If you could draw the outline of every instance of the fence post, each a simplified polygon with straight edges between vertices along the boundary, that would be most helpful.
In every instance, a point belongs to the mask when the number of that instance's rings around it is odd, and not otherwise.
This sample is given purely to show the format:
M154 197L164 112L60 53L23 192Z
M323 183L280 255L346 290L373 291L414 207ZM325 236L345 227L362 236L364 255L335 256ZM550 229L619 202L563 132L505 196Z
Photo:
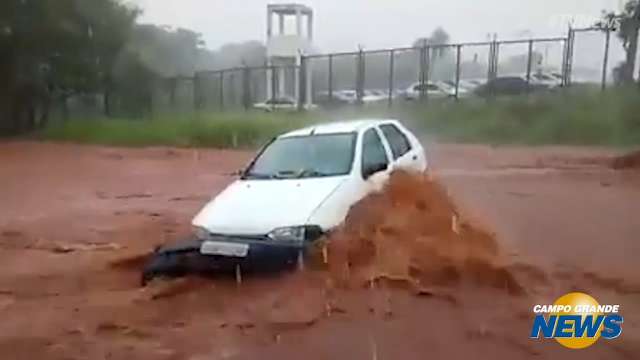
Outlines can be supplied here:
M333 103L333 54L330 54L328 58L328 99L329 103Z
M456 100L458 99L459 95L459 87L461 72L461 58L462 44L461 46L460 44L456 46L456 59L455 90L455 96Z
M170 91L170 104L172 108L175 107L176 97L177 78L176 77L172 77L169 81Z
M489 56L488 61L487 78L487 82L491 81L493 72L493 68L495 53L495 41L489 44Z
M574 51L575 37L576 33L572 28L570 32L571 33L570 42L569 52L568 63L568 85L570 86L572 83L573 61Z
M228 97L228 101L230 102L232 108L235 106L238 100L237 95L237 89L236 72L235 70L230 72L229 78L230 86L230 93Z
M499 55L499 49L500 43L494 39L490 45L490 54L488 74L488 78L487 80L488 84L491 84L491 81L498 77ZM488 88L489 95L494 96L495 94L494 87L490 85Z
M199 96L200 98L199 83L199 79L198 74L199 73L195 72L193 78L193 100L194 112L198 111L200 107L200 101Z
M310 107L313 105L313 100L314 92L313 85L314 87L313 76L313 63L310 59L306 59L308 60L306 64L306 89L305 93L306 105Z
M270 68L271 80L271 84L270 82L271 88L271 96L269 100L271 100L272 105L272 109L273 109L274 101L277 95L276 96L277 91L277 87L278 75L276 70L276 66L272 64Z
M388 107L392 107L393 101L394 82L395 52L394 50L390 50L389 73L388 94Z
M245 110L249 110L251 106L250 79L251 71L249 67L245 63L243 67L242 78L243 89L242 91L243 93L242 98L243 106Z
M219 72L220 76L219 93L219 106L220 110L224 110L224 103L225 99L224 94L224 70L223 70Z
M355 84L356 99L356 103L358 103L360 98L359 95L360 74L360 65L361 67L360 53L356 56L355 65L356 66L355 73Z
M566 71L566 64L568 40L568 38L562 41L563 45L562 57L561 72L561 87L565 87Z
M426 69L427 65L427 61L428 55L427 53L429 48L427 46L427 40L425 39L422 44L422 47L420 48L419 63L419 84L420 82L419 91L419 95L420 101L423 101L425 96L425 84L426 74L428 70Z
M301 54L300 57L299 82L299 95L297 101L297 107L299 111L303 111L305 108L305 104L307 97L307 69L308 63L307 65L308 58Z
M358 53L357 60L357 72L356 87L357 103L362 106L363 102L364 88L364 84L365 68L364 70L365 63L364 56L364 52L362 48L360 48Z
M501 43L498 41L496 41L495 49L494 66L493 79L497 78L499 74L499 65L500 51L500 47Z
M572 63L573 51L573 41L575 33L571 26L570 26L568 31L567 38L565 42L565 48L563 72L563 87L567 87L570 86L571 80Z
M604 57L603 62L602 77L602 81L601 88L603 91L606 90L607 84L608 67L610 43L611 29L608 25L606 28L605 43Z
M526 79L527 81L527 92L530 92L531 88L531 82L532 62L534 41L530 39L528 47L527 69Z

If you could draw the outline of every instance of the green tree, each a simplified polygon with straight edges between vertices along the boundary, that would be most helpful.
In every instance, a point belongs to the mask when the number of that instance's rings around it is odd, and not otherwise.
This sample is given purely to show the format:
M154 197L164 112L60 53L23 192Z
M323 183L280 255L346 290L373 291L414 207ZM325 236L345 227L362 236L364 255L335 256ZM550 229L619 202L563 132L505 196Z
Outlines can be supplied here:
M0 111L4 120L0 125L3 130L13 133L28 131L47 123L52 98L60 97L65 98L70 94L93 92L108 88L108 73L118 51L124 44L139 11L116 0L3 0L0 5L0 45L3 50L0 54L0 74L8 80L0 90Z
M617 36L622 40L626 56L625 61L620 64L614 71L619 82L626 84L630 84L634 81L633 76L633 72L635 68L638 48L638 41L640 26L640 0L628 0L620 13L610 12L604 12L603 19L595 26L605 29L615 25L619 25Z
M139 24L134 27L128 42L124 49L119 52L117 61L112 70L112 74L117 90L117 99L113 99L119 106L119 110L123 111L128 115L141 115L148 112L152 109L154 94L164 93L174 102L178 88L178 78L193 78L196 72L207 68L213 61L213 53L206 49L200 34L187 29L147 24ZM165 98L159 95L158 99Z

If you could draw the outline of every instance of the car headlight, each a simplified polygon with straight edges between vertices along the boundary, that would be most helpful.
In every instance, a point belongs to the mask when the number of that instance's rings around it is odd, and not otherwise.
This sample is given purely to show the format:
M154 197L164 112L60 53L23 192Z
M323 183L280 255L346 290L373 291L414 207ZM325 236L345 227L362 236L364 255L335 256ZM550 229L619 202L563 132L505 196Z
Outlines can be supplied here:
M276 228L267 235L270 239L276 242L287 243L294 245L301 245L307 241L313 241L319 238L322 234L321 228L317 226L294 226L292 227L286 227Z
M194 233L197 238L201 240L204 240L210 237L210 233L207 229L203 227L195 226L194 229Z

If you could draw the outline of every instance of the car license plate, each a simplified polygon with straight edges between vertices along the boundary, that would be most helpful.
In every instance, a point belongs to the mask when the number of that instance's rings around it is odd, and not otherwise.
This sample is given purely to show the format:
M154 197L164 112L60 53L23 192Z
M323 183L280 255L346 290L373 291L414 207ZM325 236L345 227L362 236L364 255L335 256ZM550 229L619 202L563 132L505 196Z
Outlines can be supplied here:
M243 244L224 242L205 241L201 244L200 253L204 255L215 255L233 257L246 257L248 253L249 248L249 244Z

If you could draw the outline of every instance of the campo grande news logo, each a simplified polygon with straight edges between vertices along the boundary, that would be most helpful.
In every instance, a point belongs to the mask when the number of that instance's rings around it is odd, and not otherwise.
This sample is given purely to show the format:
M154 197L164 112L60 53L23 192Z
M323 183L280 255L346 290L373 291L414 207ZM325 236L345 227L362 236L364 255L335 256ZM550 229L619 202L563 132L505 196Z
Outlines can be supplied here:
M620 305L601 305L592 297L586 294L577 292L567 294L557 299L553 305L535 305L532 310L536 315L532 327L530 338L538 339L542 336L547 339L554 339L567 348L576 349L586 348L594 344L600 337L609 340L619 337L622 331L623 316L619 314Z

